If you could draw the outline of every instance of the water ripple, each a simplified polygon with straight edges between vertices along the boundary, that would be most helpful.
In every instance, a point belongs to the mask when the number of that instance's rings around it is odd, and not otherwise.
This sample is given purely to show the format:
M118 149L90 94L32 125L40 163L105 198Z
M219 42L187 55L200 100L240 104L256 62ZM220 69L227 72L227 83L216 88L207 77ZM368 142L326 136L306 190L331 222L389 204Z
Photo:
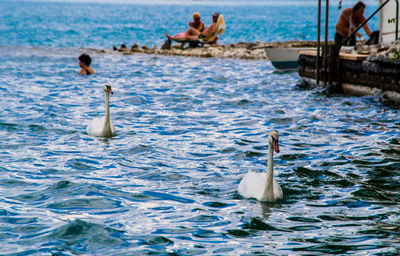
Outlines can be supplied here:
M83 50L71 48L52 48L0 47L0 69L9 71L9 76L0 76L1 89L8 99L1 102L0 127L1 182L0 236L3 254L28 255L61 254L166 255L335 254L395 254L398 232L400 149L398 108L388 106L369 97L349 97L341 95L330 95L319 90L302 90L296 87L297 73L275 74L269 62L190 58L161 56L105 54L89 51L95 62L96 76L78 77L76 58ZM266 173L268 150L267 136L270 129L279 131L281 152L274 155L274 173L284 192L284 199L272 204L243 199L236 191L240 180L249 170ZM110 98L111 118L118 132L117 136L107 139L91 137L84 132L88 121L104 114L104 98L102 84L111 81L114 93Z

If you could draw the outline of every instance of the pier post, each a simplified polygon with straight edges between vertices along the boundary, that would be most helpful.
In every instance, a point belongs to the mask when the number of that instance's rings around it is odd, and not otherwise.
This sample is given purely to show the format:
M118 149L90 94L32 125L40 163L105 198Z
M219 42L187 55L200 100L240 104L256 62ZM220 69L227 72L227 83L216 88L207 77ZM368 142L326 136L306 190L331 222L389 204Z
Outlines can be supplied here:
M318 18L317 37L317 47L316 66L316 78L315 76L316 82L316 86L320 85L319 84L320 76L319 77L320 63L320 48L321 42L320 38L321 32L321 1L323 0L318 0Z
M328 69L327 71L328 65L328 37L329 19L329 0L326 0L325 19L325 33L324 52L324 86L328 85L326 84L328 79Z
M339 81L338 76L338 61L339 57L337 53L336 46L335 44L331 45L328 45L329 50L328 67L328 84L331 85L332 85L333 82L337 82Z

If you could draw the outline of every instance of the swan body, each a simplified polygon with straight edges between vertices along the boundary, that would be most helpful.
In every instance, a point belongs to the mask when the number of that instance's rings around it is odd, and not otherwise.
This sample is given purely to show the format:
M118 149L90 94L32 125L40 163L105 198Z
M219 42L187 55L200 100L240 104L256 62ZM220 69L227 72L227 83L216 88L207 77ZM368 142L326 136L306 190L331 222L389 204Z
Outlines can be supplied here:
M250 171L244 176L239 185L238 190L239 194L247 198L254 198L260 201L270 202L274 202L279 199L283 199L283 193L281 188L279 184L273 176L273 155L274 151L279 153L279 144L278 146L279 139L278 132L272 131L269 135L268 139L269 143L268 150L268 164L266 173L259 173Z
M101 137L111 137L116 135L116 130L112 123L110 119L109 98L110 93L113 94L111 87L112 86L108 83L104 85L105 101L105 108L106 112L105 116L101 117L97 117L90 121L86 129L87 134L94 136Z

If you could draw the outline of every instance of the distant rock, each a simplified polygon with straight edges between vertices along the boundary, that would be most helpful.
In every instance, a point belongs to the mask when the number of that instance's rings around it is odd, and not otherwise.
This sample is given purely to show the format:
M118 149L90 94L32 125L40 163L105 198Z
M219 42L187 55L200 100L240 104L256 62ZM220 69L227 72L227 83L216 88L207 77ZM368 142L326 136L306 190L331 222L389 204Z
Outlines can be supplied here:
M117 50L123 52L128 51L128 50L125 44L122 43L119 49Z
M137 44L135 42L131 47L131 51L135 51L134 50L139 48Z

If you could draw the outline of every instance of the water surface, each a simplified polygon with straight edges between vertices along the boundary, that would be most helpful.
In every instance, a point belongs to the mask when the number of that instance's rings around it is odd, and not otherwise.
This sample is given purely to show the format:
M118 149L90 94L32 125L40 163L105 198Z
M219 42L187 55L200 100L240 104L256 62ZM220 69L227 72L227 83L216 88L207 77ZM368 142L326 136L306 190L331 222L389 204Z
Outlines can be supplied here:
M269 61L250 61L226 59L138 55L102 54L86 48L97 46L102 48L125 37L118 30L118 24L110 25L111 35L103 30L94 33L83 30L79 21L85 15L77 13L80 5L60 3L15 6L1 2L7 13L14 9L17 16L8 14L0 39L0 89L2 93L0 121L0 238L2 255L269 255L325 255L329 254L396 255L400 253L399 238L399 173L400 167L399 108L378 97L352 97L339 94L329 94L320 88L312 90L298 89L298 73L276 73ZM268 133L272 130L279 131L281 152L275 155L275 177L283 188L284 199L273 204L242 198L237 192L238 183L249 170L262 172L266 170ZM111 117L118 135L109 139L96 138L85 134L86 125L91 119L104 114L104 100L103 85L106 81L112 84L114 92L110 99ZM93 57L94 76L78 76L77 58L84 50ZM103 13L103 5L81 5L92 8L88 15L102 19L100 14L115 15L116 10L125 11L120 5L107 5L112 11ZM13 22L23 29L5 33L4 27ZM34 19L38 7L45 13L39 22ZM53 24L46 33L39 27L42 23ZM254 38L243 29L244 40L250 41ZM79 19L71 15L72 25L63 12L76 14ZM150 13L158 8L148 5L146 12ZM126 5L135 10L144 6ZM15 18L27 14L26 21ZM68 32L59 32L63 25ZM228 33L225 39L234 40Z

